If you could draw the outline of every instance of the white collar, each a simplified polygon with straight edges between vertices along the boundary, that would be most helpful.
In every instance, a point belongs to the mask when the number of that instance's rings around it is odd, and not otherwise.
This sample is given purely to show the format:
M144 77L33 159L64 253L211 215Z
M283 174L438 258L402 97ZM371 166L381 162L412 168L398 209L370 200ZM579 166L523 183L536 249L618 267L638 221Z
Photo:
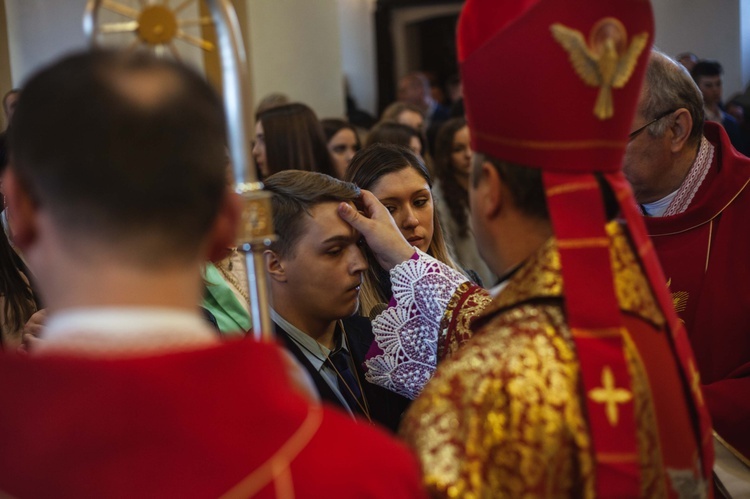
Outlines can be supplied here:
M333 351L320 343L303 331L286 320L273 309L271 309L271 314L272 320L278 324L289 336L293 341L303 348L303 353L308 359L318 372L325 366L325 362L328 357ZM339 343L338 348L342 349L350 353L345 341L342 339ZM333 337L336 338L336 332Z
M488 290L490 295L493 299L497 297L507 286L509 282L510 279L506 279L501 282L490 289Z
M205 346L219 342L217 337L197 310L193 312L179 309L152 307L103 307L67 309L57 312L50 316L41 337L41 342L33 348L35 353L66 352L75 354L106 355L138 355Z
M666 211L669 207L672 201L676 196L679 189L658 200L651 203L644 203L643 205L648 215L646 216L657 217L662 217Z

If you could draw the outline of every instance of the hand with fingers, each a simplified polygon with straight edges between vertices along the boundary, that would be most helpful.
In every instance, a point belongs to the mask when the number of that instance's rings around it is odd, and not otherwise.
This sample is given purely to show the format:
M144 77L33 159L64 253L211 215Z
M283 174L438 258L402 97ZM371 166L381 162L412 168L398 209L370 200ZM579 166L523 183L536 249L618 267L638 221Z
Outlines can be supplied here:
M18 351L22 353L27 353L33 349L35 345L42 341L39 338L44 329L46 321L47 313L46 309L41 309L34 313L25 324L22 330L22 344L18 347Z
M390 214L383 204L369 191L362 189L358 204L362 211L358 211L349 203L340 203L338 213L341 218L362 234L378 262L384 269L389 271L398 264L411 258L415 250L403 236Z

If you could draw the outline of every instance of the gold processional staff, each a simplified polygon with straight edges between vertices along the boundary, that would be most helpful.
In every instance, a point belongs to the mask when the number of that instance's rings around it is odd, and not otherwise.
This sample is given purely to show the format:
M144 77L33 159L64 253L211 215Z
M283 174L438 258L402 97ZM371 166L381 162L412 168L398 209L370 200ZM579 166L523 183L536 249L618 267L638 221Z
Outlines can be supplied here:
M235 11L229 0L205 0L212 15L189 19L180 19L180 13L197 0L184 0L173 6L166 0L156 3L152 0L138 0L138 6L134 7L115 0L88 0L83 21L84 32L92 46L98 45L102 35L130 33L134 37L127 48L133 50L144 48L152 50L159 56L171 55L179 60L180 55L175 42L183 42L206 51L217 50L212 42L184 31L187 26L203 26L213 24L216 29L221 68L223 93L229 139L229 149L233 169L236 192L243 198L243 209L238 248L245 255L250 296L250 308L256 337L268 339L272 336L273 328L271 320L268 286L263 264L262 253L275 238L271 210L271 194L264 190L254 166L249 160L248 148L249 144L246 132L246 110L243 89L247 88L247 67L244 47ZM100 10L110 11L127 20L119 22L99 22Z

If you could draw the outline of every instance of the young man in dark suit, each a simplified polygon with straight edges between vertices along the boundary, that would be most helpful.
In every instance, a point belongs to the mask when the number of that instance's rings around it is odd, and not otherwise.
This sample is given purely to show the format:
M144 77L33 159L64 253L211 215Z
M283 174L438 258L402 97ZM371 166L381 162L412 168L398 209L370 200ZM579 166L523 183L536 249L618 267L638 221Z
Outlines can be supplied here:
M397 428L401 414L408 402L400 396L365 381L362 364L373 339L369 319L355 315L359 307L359 285L368 264L359 245L360 235L336 215L339 202L353 203L360 195L356 186L319 173L289 170L278 173L268 178L265 185L274 194L272 202L275 228L279 238L265 254L267 271L270 277L274 320L278 338L310 374L322 399L355 416L379 423L393 431Z

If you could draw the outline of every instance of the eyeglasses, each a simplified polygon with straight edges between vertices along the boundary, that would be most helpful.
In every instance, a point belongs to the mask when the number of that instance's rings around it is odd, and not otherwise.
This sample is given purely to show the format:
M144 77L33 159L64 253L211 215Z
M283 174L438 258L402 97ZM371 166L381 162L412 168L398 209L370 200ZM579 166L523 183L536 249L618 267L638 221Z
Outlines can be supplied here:
M670 110L660 115L644 125L629 134L629 141L632 141L648 127L653 124L667 116L672 114L677 110Z

